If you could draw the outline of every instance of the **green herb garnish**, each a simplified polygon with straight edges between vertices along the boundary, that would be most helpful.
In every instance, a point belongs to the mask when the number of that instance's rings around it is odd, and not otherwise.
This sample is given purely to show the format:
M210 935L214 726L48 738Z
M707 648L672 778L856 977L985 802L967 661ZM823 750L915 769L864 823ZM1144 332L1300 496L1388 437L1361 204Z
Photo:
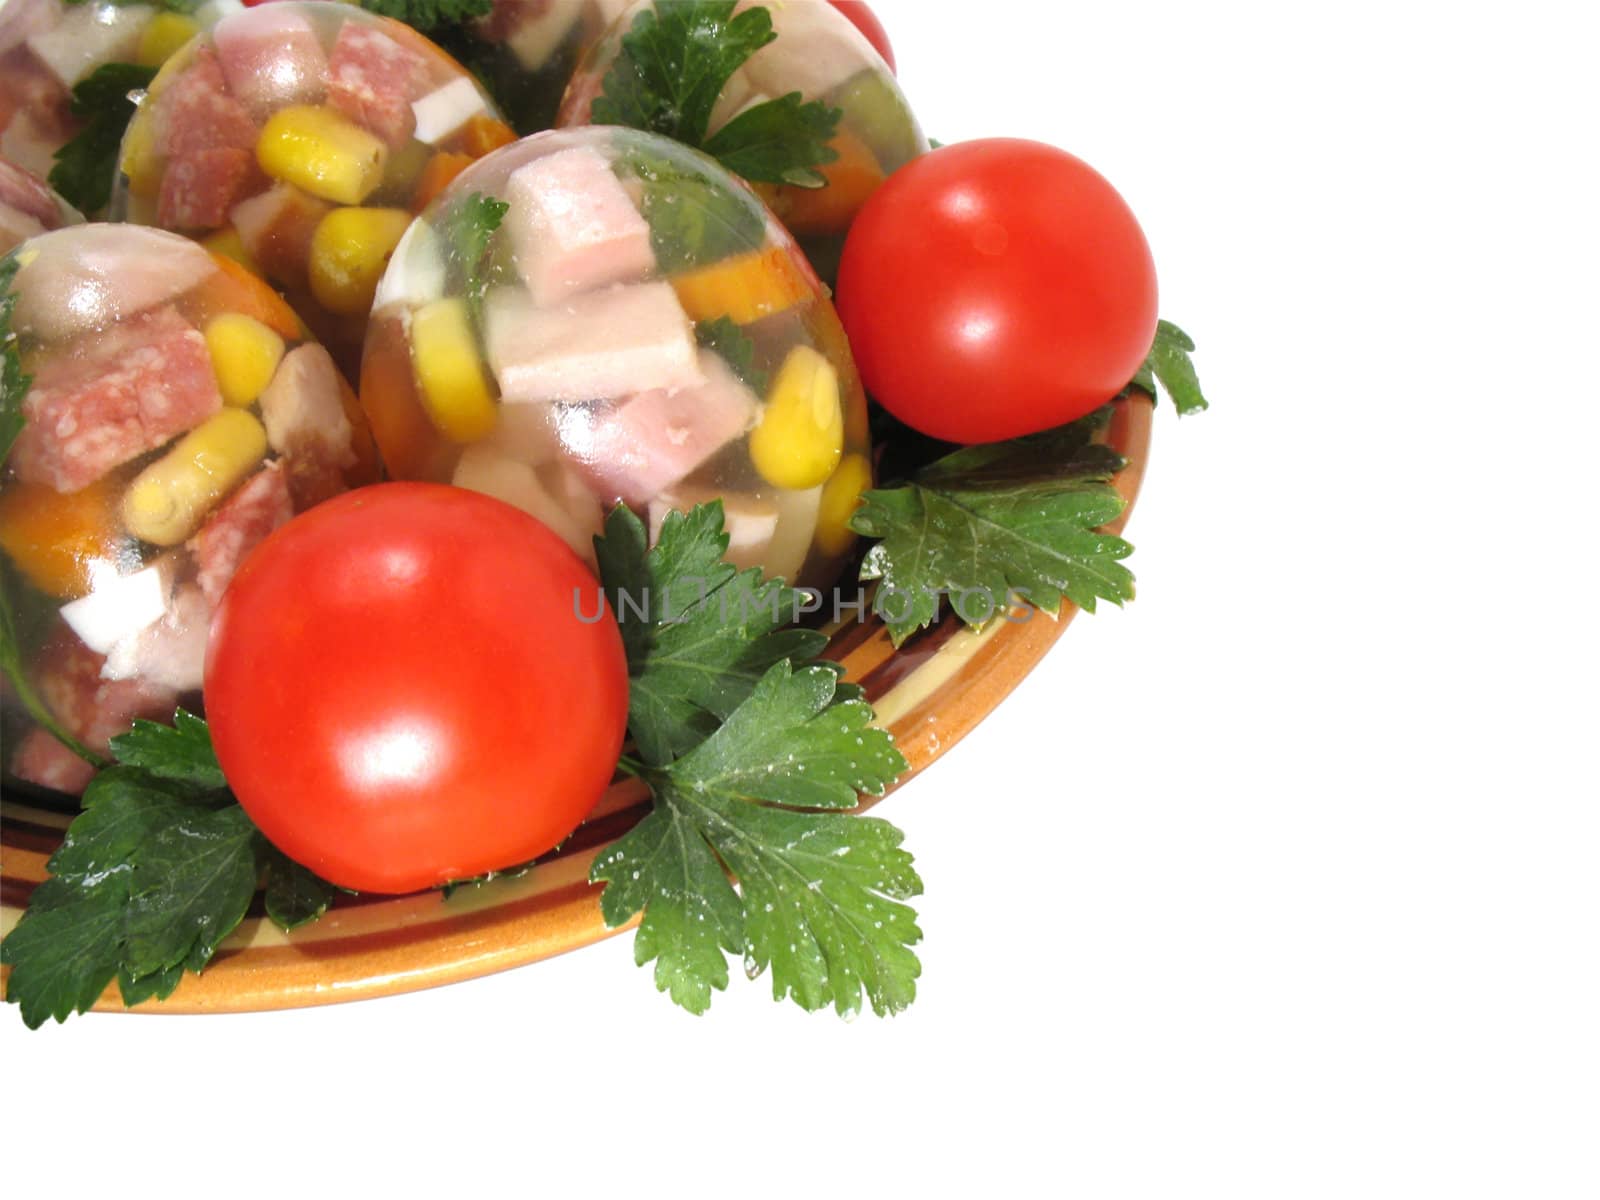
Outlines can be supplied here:
M464 276L462 289L475 320L480 316L489 281L483 271L483 261L493 234L497 231L509 207L508 203L474 192L452 206L443 218L439 232L450 249L451 262L460 263Z
M12 966L5 999L18 1005L29 1028L89 1009L114 978L127 1005L170 995L186 971L200 972L243 918L265 870L268 915L285 930L321 915L331 897L332 887L272 849L224 787L204 722L180 709L173 728L142 721L111 743L118 764L101 771L83 793L83 807L48 864L51 876L34 890L25 916L0 945L0 961Z
M753 54L777 38L769 11L757 6L734 15L735 0L675 0L640 11L626 35L591 110L593 123L625 126L664 135L706 152L749 181L819 187L827 181L816 168L838 157L830 145L842 112L819 101L804 103L796 92L745 109L712 136L709 131L712 112L727 81Z
M1174 324L1161 319L1158 324L1151 351L1131 384L1155 398L1157 381L1172 400L1179 415L1186 415L1207 409L1209 405L1201 390L1197 374L1190 355L1196 348L1192 339Z
M368 11L402 22L424 33L431 33L442 28L465 23L489 15L493 7L492 0L359 0L360 6Z
M720 316L712 320L698 322L695 327L696 337L699 345L718 354L740 378L756 393L765 394L768 384L767 374L755 366L755 344L739 325L728 316Z
M86 214L92 214L106 207L118 169L118 156L125 131L137 108L128 93L148 87L157 71L153 68L130 63L105 63L72 88L71 112L86 121L81 132L57 150L48 182L70 203Z
M1125 503L1109 481L1124 464L1113 451L1090 440L1099 418L1011 441L959 450L923 468L904 486L867 491L850 524L859 533L879 540L867 553L860 576L882 581L876 607L897 645L934 620L943 594L966 622L979 626L1021 599L1054 614L1064 598L1091 612L1100 598L1120 604L1133 597L1133 576L1120 561L1133 551L1129 542L1098 530L1121 513Z

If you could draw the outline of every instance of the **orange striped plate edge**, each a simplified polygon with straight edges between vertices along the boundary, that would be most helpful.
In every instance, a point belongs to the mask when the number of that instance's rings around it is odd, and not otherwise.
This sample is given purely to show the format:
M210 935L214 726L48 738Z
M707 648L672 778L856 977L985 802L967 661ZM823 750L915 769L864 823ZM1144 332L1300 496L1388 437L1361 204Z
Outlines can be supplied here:
M361 897L343 901L318 922L286 936L254 908L202 975L188 975L169 1000L139 1005L136 1012L179 1013L262 1011L372 998L456 982L523 965L597 942L632 926L606 929L588 873L594 857L643 815L648 797L641 784L627 779L614 785L572 839L524 875L459 889L447 899L435 892L395 898ZM863 686L912 767L897 787L932 764L1000 703L1060 637L1076 610L1065 604L1059 617L993 622L982 630L965 629L952 613L895 651L878 619L851 620L830 629L829 657L845 665L847 677ZM7 801L0 808L0 935L16 924L69 818ZM1106 439L1130 461L1116 482L1129 507L1111 528L1120 531L1136 496L1148 458L1153 404L1142 396L1118 403ZM96 1011L122 1011L114 984L97 1003Z

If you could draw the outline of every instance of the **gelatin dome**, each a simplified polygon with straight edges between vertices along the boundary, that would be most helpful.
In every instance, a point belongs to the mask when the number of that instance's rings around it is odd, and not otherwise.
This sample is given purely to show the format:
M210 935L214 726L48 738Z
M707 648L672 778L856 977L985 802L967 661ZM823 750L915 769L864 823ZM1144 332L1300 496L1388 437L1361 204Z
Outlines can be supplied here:
M612 504L626 503L647 520L654 539L667 514L719 496L725 505L732 561L810 587L830 584L854 542L848 518L871 476L865 398L834 308L793 241L749 189L704 156L661 138L624 129L595 127L540 134L497 152L467 170L425 211L398 246L378 290L363 365L360 398L391 476L451 482L500 497L543 520L592 564L592 540Z

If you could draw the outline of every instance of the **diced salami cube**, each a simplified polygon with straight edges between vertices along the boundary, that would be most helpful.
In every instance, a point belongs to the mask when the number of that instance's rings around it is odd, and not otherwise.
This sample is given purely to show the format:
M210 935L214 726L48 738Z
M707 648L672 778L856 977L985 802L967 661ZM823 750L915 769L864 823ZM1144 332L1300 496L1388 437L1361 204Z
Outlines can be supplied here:
M293 511L287 476L279 462L275 461L265 466L236 490L208 520L193 540L192 546L199 567L197 581L205 597L213 606L218 603L241 562L266 536L291 519Z
M715 353L700 352L703 384L671 391L657 388L616 403L593 406L586 424L561 421L564 444L580 461L595 490L604 499L616 498L633 506L642 506L689 475L716 452L749 429L758 414L758 400Z
M259 194L237 204L231 212L231 222L252 259L267 277L286 287L295 288L305 286L311 242L318 224L332 208L330 204L287 184L278 184Z
M119 466L192 429L222 407L203 335L170 307L123 322L100 334L89 334L41 366L23 402L25 425L15 444L10 461L21 481L45 484L62 493L79 490Z
M376 28L349 20L341 27L328 62L328 100L333 106L395 148L405 143L411 136L416 122L410 103L428 88L428 64L420 54Z
M40 243L36 253L17 271L13 320L16 330L50 341L96 330L167 303L211 276L218 269L208 253L195 243L170 233L133 224L78 226Z
M257 119L264 119L271 112L291 104L319 104L325 95L328 64L317 35L307 18L295 9L278 5L267 5L230 15L218 23L211 34L228 88Z
M251 153L244 150L223 148L189 152L169 162L163 174L158 201L158 220L163 228L178 230L211 230L228 223L230 212L240 199L258 188L264 177Z
M286 460L288 487L297 509L307 508L345 490L343 472L356 464L352 427L344 409L342 380L330 355L320 344L305 344L286 355L259 400L270 446Z
M578 146L536 159L513 172L508 180L509 228L518 269L538 306L551 306L599 286L633 281L647 276L656 265L648 227L606 159L589 146Z
M668 282L620 286L586 294L557 309L538 309L524 291L504 288L489 294L485 315L488 355L505 401L578 401L613 398L658 387L668 389L694 387L703 381L693 330Z
M155 11L146 5L123 6L75 4L67 7L61 20L51 28L34 34L27 39L28 47L55 75L65 87L69 89L101 65L109 62L132 60L135 56L140 35Z
M210 46L200 48L180 75L168 82L156 100L157 150L164 157L173 158L198 150L227 148L253 151L257 130L241 102L229 92L217 54Z
M180 693L200 690L203 684L204 660L212 607L197 585L185 584L176 589L170 605L159 619L132 636L119 641L108 654L101 672L102 678L110 680L138 680L146 687L164 688Z
M65 629L43 652L34 673L39 696L65 729L91 750L107 755L111 738L128 730L133 719L170 720L178 697L174 690L140 679L108 680L101 677L105 661ZM67 792L79 792L88 781L87 773L75 771L30 734L19 747L10 769L19 777ZM76 786L61 786L57 781L76 782Z

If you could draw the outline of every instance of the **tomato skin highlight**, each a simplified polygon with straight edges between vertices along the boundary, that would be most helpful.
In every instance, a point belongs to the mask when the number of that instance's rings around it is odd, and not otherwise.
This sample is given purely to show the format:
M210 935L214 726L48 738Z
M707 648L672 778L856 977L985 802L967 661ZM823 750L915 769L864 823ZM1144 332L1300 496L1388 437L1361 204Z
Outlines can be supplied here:
M405 893L523 863L555 847L592 808L612 779L627 723L628 671L620 633L587 568L557 536L529 516L488 496L435 484L387 483L345 494L304 513L271 535L243 564L219 605L208 644L204 692L213 742L229 786L252 819L280 850L337 885L368 892Z
M1056 147L1019 139L988 139L942 147L900 169L872 196L858 215L846 242L840 266L837 305L867 390L899 419L930 436L966 444L1003 440L1076 420L1109 400L1129 382L1151 347L1157 320L1157 288L1153 257L1134 215L1113 187L1087 164Z
M832 5L861 32L884 60L892 73L898 74L892 47L885 29L878 17L864 0L831 0Z

